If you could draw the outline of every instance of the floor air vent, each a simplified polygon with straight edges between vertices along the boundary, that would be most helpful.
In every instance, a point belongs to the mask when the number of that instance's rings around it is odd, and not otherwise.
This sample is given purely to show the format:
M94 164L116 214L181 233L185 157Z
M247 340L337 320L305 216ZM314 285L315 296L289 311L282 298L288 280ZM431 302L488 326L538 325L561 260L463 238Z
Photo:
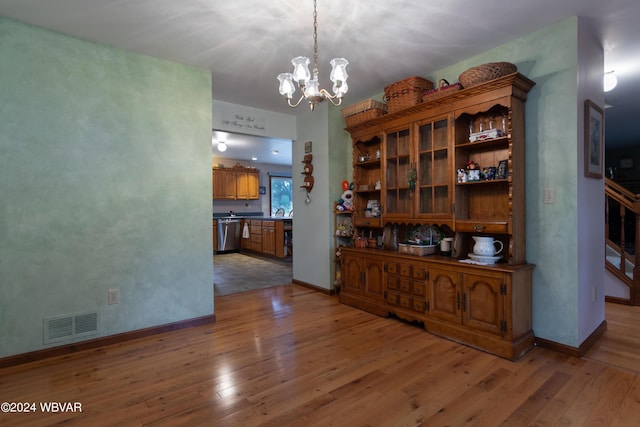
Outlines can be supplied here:
M98 333L98 316L97 312L87 312L74 314L57 316L44 319L44 344L54 343L61 341L70 340L74 338Z

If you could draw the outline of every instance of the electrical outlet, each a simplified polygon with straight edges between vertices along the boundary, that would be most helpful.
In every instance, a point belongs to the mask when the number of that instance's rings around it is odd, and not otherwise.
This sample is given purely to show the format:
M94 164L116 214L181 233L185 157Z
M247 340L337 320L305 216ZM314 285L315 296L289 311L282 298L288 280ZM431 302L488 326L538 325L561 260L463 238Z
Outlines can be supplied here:
M117 289L109 289L108 292L108 304L110 305L119 304L119 290Z
M546 204L551 204L555 203L555 189L553 188L544 188L543 198L543 202Z

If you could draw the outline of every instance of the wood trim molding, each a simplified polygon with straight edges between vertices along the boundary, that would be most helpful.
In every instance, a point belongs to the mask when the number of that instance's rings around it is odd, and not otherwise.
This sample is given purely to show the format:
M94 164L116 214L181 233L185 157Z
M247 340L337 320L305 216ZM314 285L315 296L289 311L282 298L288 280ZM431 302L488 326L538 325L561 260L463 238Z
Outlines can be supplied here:
M561 353L580 358L584 356L593 345L604 333L607 329L607 323L605 319L587 338L579 347L574 347L537 337L535 339L535 345Z
M324 288L296 279L292 279L292 283L295 284L311 289L315 291L329 295L333 295L337 292L336 291L335 289L328 289Z
M77 352L120 343L127 341L162 333L216 322L214 313L206 316L140 329L102 337L41 350L0 358L0 369L3 368L22 364Z
M630 299L618 297L609 296L605 296L605 302L607 302L625 305L631 305L631 303Z

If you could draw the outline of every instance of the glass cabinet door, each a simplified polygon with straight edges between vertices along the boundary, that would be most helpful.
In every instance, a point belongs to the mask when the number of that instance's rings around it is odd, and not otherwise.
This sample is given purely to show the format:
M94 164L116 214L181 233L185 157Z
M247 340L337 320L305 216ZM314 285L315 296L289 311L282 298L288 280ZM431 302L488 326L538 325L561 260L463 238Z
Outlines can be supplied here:
M385 216L395 217L403 217L411 214L411 198L409 178L409 171L411 167L410 158L411 139L409 128L392 132L386 134L385 143L385 165L386 175L385 198L386 205L384 207Z
M451 174L449 169L450 161L448 148L450 123L448 118L428 123L418 126L418 181L417 185L418 199L418 215L443 214L450 214L451 210L449 183L451 179Z

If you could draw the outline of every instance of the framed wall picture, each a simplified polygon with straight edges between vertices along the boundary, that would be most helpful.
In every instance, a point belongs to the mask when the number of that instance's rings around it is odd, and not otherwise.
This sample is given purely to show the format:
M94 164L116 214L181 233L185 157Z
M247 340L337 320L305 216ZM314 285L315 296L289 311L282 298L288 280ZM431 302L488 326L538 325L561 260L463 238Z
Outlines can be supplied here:
M261 195L265 195L266 193L266 187L264 186L259 186L259 194Z
M311 153L312 151L312 142L310 141L306 141L304 145L305 153Z
M621 169L633 169L633 164L634 166L633 159L634 158L626 157L624 158L620 158L619 163L620 170Z
M496 172L496 179L507 179L508 177L508 160L505 159L500 161Z
M600 179L603 177L604 138L604 115L603 110L592 101L588 99L585 102L585 120L584 125L585 149L585 176Z

